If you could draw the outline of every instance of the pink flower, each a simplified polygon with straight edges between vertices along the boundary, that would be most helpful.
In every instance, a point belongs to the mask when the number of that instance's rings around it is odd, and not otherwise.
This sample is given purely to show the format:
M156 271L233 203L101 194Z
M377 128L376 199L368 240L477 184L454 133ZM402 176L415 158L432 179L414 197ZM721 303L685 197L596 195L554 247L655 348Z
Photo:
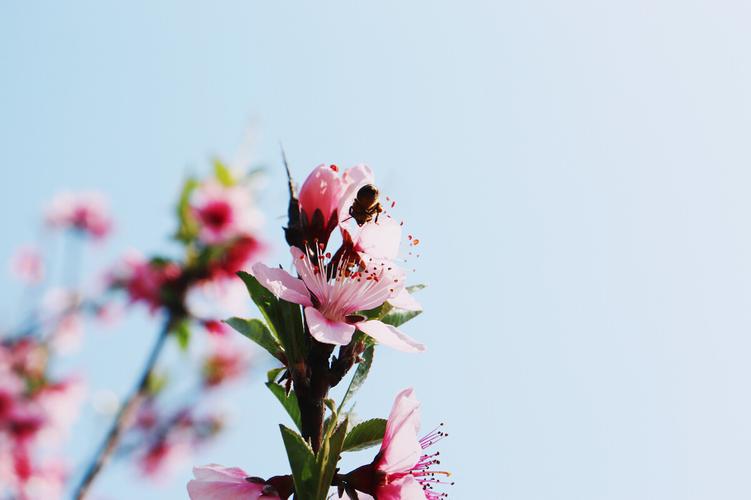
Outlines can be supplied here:
M192 204L194 214L200 223L199 239L206 244L212 245L224 243L235 237L246 235L257 229L261 221L258 211L254 209L250 194L244 186L225 186L215 181L207 181L198 188Z
M150 262L137 253L130 253L123 258L122 262L115 267L110 273L109 280L112 287L125 289L131 302L142 302L148 305L153 313L163 305L163 288L178 279L182 272L180 265L174 262Z
M44 262L38 250L33 247L25 246L18 249L11 261L11 271L15 277L28 284L35 284L40 282L44 276Z
M339 176L339 168L335 165L328 165L322 164L315 168L304 182L298 197L302 216L302 234L298 237L311 243L327 244L330 235L341 219L349 216L349 208L359 187L373 181L372 171L366 166L360 165L347 169Z
M280 499L279 495L274 487L259 478L249 476L245 471L236 467L225 467L214 464L210 464L200 467L193 467L194 479L188 482L187 489L191 500L222 500L231 499L235 500Z
M106 200L102 194L93 192L86 192L82 193L59 193L52 201L46 212L46 219L49 226L61 229L75 229L96 239L102 239L111 231L112 223L108 210Z
M242 376L246 371L249 365L249 361L247 352L229 340L228 337L218 337L212 342L213 346L211 352L204 358L202 369L203 383L209 387L214 387L228 381Z
M295 278L283 270L270 268L260 263L253 266L252 273L261 284L281 299L303 305L307 322L311 335L320 342L337 345L347 345L357 328L381 343L402 351L422 351L426 348L394 327L377 320L367 320L356 312L373 309L400 295L404 286L403 273L389 262L367 258L363 264L354 264L347 258L339 260L334 270L324 261L324 257L316 251L316 262L296 247L291 247L295 268L302 279Z
M379 500L437 500L448 495L433 491L434 486L447 483L437 478L442 475L449 476L448 472L432 470L431 467L440 463L436 458L439 453L427 454L423 451L447 435L437 428L422 438L418 438L420 423L420 403L413 396L413 390L409 387L398 394L389 415L381 448L373 463L359 468L347 475L347 479L352 486L373 496Z

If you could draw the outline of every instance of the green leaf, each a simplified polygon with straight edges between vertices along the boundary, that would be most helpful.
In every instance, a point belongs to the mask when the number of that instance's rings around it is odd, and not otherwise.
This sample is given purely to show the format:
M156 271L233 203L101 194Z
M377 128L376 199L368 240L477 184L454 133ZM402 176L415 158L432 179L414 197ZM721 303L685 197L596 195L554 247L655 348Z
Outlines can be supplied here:
M405 287L408 292L408 293L412 294L417 291L424 289L428 286L424 284L415 284L417 285L413 285Z
M257 279L242 270L238 275L245 283L253 301L258 307L272 331L282 346L289 362L294 364L304 359L306 352L305 336L300 306L277 298L269 291L259 283Z
M274 336L262 321L258 319L247 319L234 317L224 321L231 327L256 343L267 351L273 356L278 358L280 353L282 352L282 348L277 340Z
M301 430L301 415L296 395L293 390L287 395L285 388L282 386L273 382L269 382L265 384L279 401L285 409L298 429Z
M284 367L278 367L280 368L275 368L267 372L267 381L270 382L275 382L277 378L286 368Z
M355 426L347 435L344 441L342 451L359 451L379 444L383 439L386 427L386 419L374 418L363 422Z
M318 472L318 484L317 499L324 500L326 499L337 466L347 430L348 422L346 418L328 439L324 439L321 448L318 452L316 459L316 464Z
M394 308L386 314L380 319L383 323L394 326L394 327L398 327L410 320L419 315L423 311L409 311L397 309Z
M318 476L316 473L316 458L310 446L303 439L299 434L281 424L280 429L290 465L293 477L296 498L303 500L318 500L317 495L317 490Z
M153 371L148 375L147 382L147 393L151 396L155 396L161 392L167 386L169 379L167 373L160 373Z
M191 332L188 321L180 321L175 327L173 331L173 335L174 334L179 346L182 351L187 351L190 342Z
M185 243L192 241L198 235L198 223L190 208L190 199L193 191L198 187L199 183L195 178L191 177L184 182L178 201L177 210L178 219L179 223L175 238Z
M234 176L231 170L219 159L215 159L213 164L214 166L214 175L218 182L224 186L230 187L236 184Z
M358 365L337 411L340 413L348 401L359 389L365 381L369 373L372 364L374 353L374 346L371 345L366 348L362 355L362 361Z

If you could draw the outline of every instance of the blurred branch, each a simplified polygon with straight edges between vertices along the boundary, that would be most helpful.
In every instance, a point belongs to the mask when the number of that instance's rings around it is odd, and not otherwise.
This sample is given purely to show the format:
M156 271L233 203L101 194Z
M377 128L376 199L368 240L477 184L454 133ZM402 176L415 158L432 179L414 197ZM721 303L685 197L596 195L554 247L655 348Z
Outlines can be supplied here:
M167 337L178 319L171 315L166 321L163 328L160 332L138 380L136 387L121 406L104 440L88 466L81 481L75 490L73 498L77 500L84 499L97 476L103 467L115 452L125 430L130 422L131 418L146 398L148 391L149 380L163 349Z

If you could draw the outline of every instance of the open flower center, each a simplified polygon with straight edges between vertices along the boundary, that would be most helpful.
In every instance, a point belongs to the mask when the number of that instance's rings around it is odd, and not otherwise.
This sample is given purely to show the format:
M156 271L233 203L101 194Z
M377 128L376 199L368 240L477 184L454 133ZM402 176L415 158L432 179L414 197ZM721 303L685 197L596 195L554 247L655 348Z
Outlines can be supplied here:
M317 246L304 253L300 251L295 265L301 278L312 295L315 306L327 319L334 321L344 321L346 317L358 311L368 310L379 306L396 293L401 285L399 277L389 262L383 261L378 262L368 257L363 258L354 252L345 252L341 255L332 259L330 253L323 253L323 249Z

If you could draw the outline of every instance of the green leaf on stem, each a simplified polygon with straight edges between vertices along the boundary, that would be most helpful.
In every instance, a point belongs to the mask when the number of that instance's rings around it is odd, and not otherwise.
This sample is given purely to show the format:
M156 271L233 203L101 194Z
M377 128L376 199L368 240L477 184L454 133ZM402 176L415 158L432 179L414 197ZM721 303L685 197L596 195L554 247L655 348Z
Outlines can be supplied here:
M258 344L277 359L282 352L282 348L277 340L264 323L258 319L247 319L234 317L224 321L237 331Z
M380 319L383 323L396 327L398 327L410 320L419 315L423 311L410 311L393 308L388 312Z
M257 281L253 276L242 271L237 274L244 282L253 300L265 318L271 330L282 346L289 362L293 364L303 360L306 353L304 326L300 306L277 298Z
M173 329L173 333L178 343L178 345L183 352L187 351L190 342L191 332L188 320L183 320L178 323Z
M376 418L362 422L351 429L344 440L342 451L359 451L379 444L383 439L386 427L386 419Z
M317 486L319 474L315 474L316 470L316 458L309 444L296 432L280 424L280 429L292 472L295 489L295 496L301 500L317 500Z
M284 367L278 367L280 368L275 368L267 372L267 381L270 382L275 382L277 378L286 368Z
M337 428L330 437L324 439L316 457L316 464L318 472L318 484L317 499L326 500L336 468L345 438L348 424L348 420L346 418Z
M301 415L299 405L294 391L292 391L288 394L283 386L273 382L268 382L266 385L272 393L282 405L298 429L301 430Z
M185 243L192 241L198 235L198 223L190 208L190 199L193 191L198 187L199 183L195 178L191 177L184 182L179 198L177 209L178 220L179 222L178 229L175 235L176 239Z
M214 173L215 177L219 183L226 187L230 187L236 184L234 176L232 172L222 161L218 159L214 159L213 165L214 167Z
M362 361L358 365L338 409L338 413L340 413L346 404L354 395L364 383L369 373L372 363L375 349L373 345L369 345L362 354Z

